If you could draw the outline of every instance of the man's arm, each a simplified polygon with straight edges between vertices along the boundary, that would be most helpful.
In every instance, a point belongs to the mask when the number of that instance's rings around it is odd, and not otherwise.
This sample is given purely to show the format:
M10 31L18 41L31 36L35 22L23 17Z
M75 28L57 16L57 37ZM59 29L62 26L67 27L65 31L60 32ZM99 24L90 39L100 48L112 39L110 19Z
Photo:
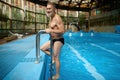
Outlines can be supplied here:
M65 29L64 31L64 25L60 16L57 15L55 19L56 24L54 25L58 27L59 28L52 31L52 32L57 33L62 33L60 34L64 33Z

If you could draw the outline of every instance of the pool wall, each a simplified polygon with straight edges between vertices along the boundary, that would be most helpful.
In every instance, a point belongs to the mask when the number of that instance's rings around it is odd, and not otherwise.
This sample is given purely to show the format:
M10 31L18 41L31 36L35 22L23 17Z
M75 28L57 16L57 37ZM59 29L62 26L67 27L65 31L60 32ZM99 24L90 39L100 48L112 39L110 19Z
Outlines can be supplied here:
M45 57L43 61L45 61L43 63L42 72L41 70L40 80L46 80L45 77L46 79L46 75L47 63L48 59L46 58L49 56L45 55Z

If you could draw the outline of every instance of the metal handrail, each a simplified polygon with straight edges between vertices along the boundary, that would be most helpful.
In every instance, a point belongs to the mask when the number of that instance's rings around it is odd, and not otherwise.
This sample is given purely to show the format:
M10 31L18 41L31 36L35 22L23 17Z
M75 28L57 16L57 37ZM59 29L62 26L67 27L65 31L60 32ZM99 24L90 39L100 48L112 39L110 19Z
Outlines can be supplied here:
M45 33L47 32L45 30L41 30L37 33L36 38L36 59L35 63L37 64L40 63L39 58L41 57L40 54L40 34ZM50 76L51 80L52 80L52 75L53 77L52 70L52 54L53 50L52 49L52 43L53 45L52 41L53 42L50 34L50 52L51 58L50 65L51 63L50 70Z
M38 64L40 62L39 59L41 57L40 54L40 34L45 33L45 30L41 30L37 33L36 38L36 59L35 63Z
M52 48L53 40L50 34L50 52L51 58L50 65L51 63L50 68L50 79L52 80L53 73L52 70L53 72L52 68L53 64L52 65L52 60L53 56L52 58L53 49Z

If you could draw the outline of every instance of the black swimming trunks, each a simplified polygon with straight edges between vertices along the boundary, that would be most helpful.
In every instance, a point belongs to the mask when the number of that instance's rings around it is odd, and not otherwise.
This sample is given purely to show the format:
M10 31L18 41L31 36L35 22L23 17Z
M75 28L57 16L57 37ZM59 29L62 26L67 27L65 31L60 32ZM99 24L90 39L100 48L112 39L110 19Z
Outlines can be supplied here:
M64 46L64 38L59 38L61 39L53 39L52 42L53 40L52 44L55 45L53 44L57 41L60 41Z

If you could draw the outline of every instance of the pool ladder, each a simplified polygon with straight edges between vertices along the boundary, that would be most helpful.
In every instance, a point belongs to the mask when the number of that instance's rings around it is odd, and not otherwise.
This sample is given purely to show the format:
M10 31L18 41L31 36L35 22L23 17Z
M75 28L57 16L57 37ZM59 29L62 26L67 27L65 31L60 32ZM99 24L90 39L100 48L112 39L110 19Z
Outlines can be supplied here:
M44 31L46 30L41 30L37 33L36 38L36 58L35 63L37 64L41 62L39 60L41 56L40 53L40 35L46 32Z
M39 60L41 56L40 55L40 34L46 33L45 30L41 30L37 33L36 38L36 59L35 63L38 64L40 63L40 60ZM50 70L50 76L51 80L52 80L52 56L51 57L50 65L51 63ZM51 56L52 54L52 41L51 34L50 36L50 54Z

